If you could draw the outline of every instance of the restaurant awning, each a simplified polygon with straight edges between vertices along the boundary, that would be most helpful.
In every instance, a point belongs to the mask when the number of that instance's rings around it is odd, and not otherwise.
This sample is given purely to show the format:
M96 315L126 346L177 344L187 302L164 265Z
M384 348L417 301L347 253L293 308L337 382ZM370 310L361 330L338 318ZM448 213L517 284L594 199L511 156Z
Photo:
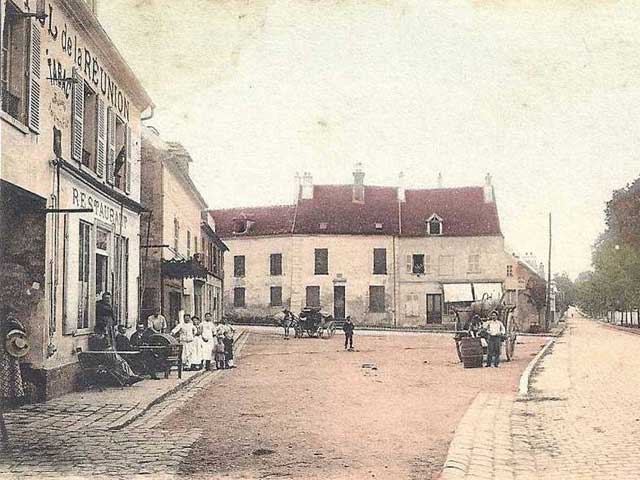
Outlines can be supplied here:
M444 298L444 302L450 303L457 302L469 302L473 301L473 297L471 285L470 283L458 283L456 284L443 284Z
M473 286L476 300L481 300L485 294L486 294L495 300L499 300L502 298L503 290L502 283L473 283Z

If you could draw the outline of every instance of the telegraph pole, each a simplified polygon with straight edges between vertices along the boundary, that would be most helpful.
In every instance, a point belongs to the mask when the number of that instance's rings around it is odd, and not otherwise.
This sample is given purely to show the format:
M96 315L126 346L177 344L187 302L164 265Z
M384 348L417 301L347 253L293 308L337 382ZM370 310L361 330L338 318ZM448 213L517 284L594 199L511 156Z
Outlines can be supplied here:
M549 324L551 312L550 310L551 282L551 259L552 237L552 215L550 211L549 216L549 237L548 254L547 279L546 298L545 321L545 331L549 331Z

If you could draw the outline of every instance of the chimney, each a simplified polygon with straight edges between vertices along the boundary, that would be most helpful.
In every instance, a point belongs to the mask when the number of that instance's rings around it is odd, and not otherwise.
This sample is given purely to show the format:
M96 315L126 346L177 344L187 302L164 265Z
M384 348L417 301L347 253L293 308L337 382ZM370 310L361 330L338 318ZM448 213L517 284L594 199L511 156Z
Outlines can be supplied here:
M313 180L312 176L310 172L304 172L302 179L301 190L300 188L301 195L301 199L306 200L313 199L314 188L313 184Z
M365 174L362 169L362 165L359 161L355 166L355 169L353 173L354 182L353 185L353 192L352 201L356 203L364 203L364 180Z
M441 172L438 173L437 182L437 188L443 188L443 177Z
M483 188L484 194L484 203L492 203L495 201L494 194L494 189L492 183L492 178L491 174L487 173L485 177L485 183Z
M406 201L405 192L405 177L403 172L402 171L399 173L398 180L398 187L397 191L398 201L400 202L404 202Z

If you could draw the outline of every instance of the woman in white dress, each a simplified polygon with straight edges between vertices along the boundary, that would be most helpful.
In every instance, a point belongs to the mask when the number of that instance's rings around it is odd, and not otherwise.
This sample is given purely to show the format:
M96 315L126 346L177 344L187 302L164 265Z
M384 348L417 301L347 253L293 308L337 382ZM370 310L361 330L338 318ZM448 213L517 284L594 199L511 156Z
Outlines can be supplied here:
M183 345L182 362L185 370L189 370L194 361L195 353L196 355L195 346L195 340L196 328L192 322L190 314L184 314L184 319L175 326L171 333L178 338L179 342Z
M215 327L210 313L206 313L203 322L200 326L201 334L200 338L202 343L202 352L201 350L202 360L204 361L206 370L211 370L212 352L214 344L215 335L214 331Z

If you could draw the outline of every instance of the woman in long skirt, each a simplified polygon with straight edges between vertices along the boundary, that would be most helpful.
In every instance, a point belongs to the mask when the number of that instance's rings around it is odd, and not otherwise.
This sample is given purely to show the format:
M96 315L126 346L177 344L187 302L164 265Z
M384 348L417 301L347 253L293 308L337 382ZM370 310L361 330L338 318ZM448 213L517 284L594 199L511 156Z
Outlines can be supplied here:
M185 370L189 370L195 358L196 353L195 348L195 339L196 329L191 320L191 316L188 314L184 314L184 319L175 326L171 333L178 338L179 341L183 346L182 362Z
M201 332L202 350L202 358L207 370L211 370L211 362L213 358L214 336L215 325L213 324L211 313L206 313L203 322L200 327Z

